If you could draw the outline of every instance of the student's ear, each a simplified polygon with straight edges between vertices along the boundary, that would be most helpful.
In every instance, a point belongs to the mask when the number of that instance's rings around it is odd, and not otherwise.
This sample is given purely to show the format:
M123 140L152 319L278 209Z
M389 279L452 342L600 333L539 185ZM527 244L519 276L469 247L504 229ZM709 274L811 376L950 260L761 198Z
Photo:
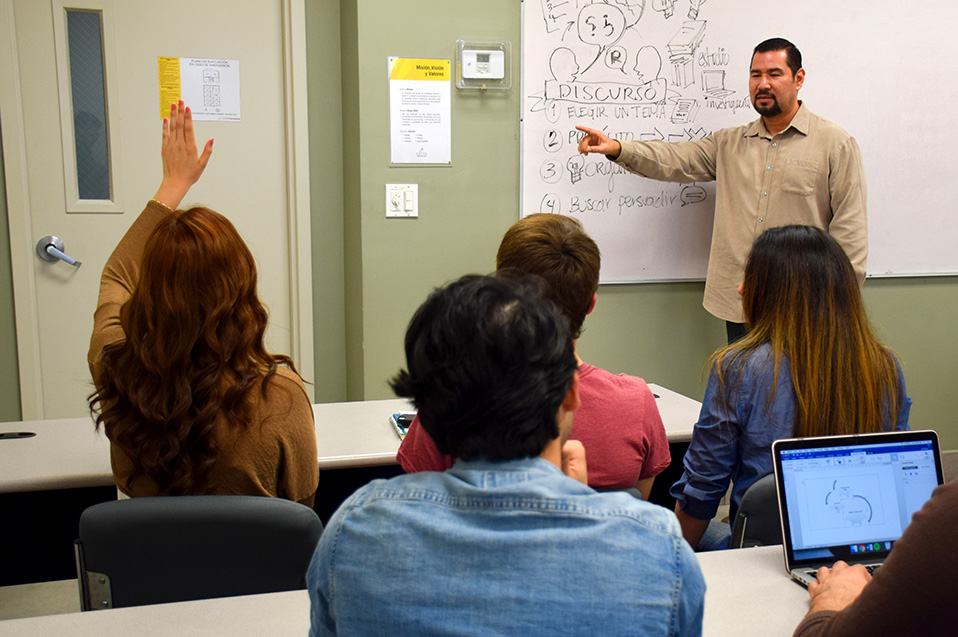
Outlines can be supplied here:
M595 307L597 300L597 293L594 293L593 296L591 303L588 310L587 309L586 315L591 314Z
M579 391L579 376L577 370L573 376L573 380L567 393L562 402L562 407L569 412L573 412L579 408L581 404L581 401Z

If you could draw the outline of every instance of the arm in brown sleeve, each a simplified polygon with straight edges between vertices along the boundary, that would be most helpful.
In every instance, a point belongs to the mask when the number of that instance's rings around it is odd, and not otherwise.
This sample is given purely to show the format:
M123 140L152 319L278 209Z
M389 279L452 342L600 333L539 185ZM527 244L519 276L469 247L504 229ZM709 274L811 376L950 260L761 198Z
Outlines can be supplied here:
M794 633L795 637L862 634L915 635L951 634L958 625L958 605L954 604L952 588L954 575L958 570L958 551L953 542L954 530L958 525L958 482L951 482L936 489L931 498L913 517L912 521L886 561L855 601L840 612L823 611L806 616Z

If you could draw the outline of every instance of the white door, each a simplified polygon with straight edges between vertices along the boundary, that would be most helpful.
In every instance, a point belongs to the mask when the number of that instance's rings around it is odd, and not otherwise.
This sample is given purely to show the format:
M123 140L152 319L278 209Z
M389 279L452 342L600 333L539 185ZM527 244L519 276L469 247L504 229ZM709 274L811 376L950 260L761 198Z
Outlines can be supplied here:
M239 60L241 122L197 122L198 143L215 138L214 154L206 173L182 204L202 203L229 216L249 245L259 267L259 293L270 312L269 349L292 356L304 377L311 380L313 371L305 75L304 0L282 0L247 2L176 0L0 0L0 107L14 279L23 419L74 417L87 412L86 399L92 388L86 359L101 270L112 249L155 191L161 177L158 57L170 57ZM101 35L106 87L105 146L109 148L112 190L108 201L78 201L75 153L74 117L70 80L71 63L64 24L66 10L93 10L103 17ZM47 263L37 256L35 245L45 234L62 238L66 253L83 263L78 269L62 262Z

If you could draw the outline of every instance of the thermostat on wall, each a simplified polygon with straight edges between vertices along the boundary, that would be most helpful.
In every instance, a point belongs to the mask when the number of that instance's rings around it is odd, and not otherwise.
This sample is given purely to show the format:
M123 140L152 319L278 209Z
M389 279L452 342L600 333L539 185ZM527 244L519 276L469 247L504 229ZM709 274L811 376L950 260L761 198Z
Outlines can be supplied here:
M504 76L504 67L505 55L502 50L463 50L462 55L462 78L467 79L492 79L501 80Z
M511 87L510 68L510 42L472 41L458 40L457 45L457 65L458 69L456 85L460 88L497 89L507 89Z

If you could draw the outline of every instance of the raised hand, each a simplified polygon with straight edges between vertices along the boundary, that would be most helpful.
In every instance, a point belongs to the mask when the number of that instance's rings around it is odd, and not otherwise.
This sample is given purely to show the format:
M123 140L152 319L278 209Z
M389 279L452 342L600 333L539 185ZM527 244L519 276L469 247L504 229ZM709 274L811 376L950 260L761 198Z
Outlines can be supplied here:
M154 199L173 210L177 207L192 185L199 180L205 169L211 156L213 144L213 139L207 141L201 154L197 153L191 110L180 101L171 105L171 117L163 119L161 154L163 166L163 179Z

